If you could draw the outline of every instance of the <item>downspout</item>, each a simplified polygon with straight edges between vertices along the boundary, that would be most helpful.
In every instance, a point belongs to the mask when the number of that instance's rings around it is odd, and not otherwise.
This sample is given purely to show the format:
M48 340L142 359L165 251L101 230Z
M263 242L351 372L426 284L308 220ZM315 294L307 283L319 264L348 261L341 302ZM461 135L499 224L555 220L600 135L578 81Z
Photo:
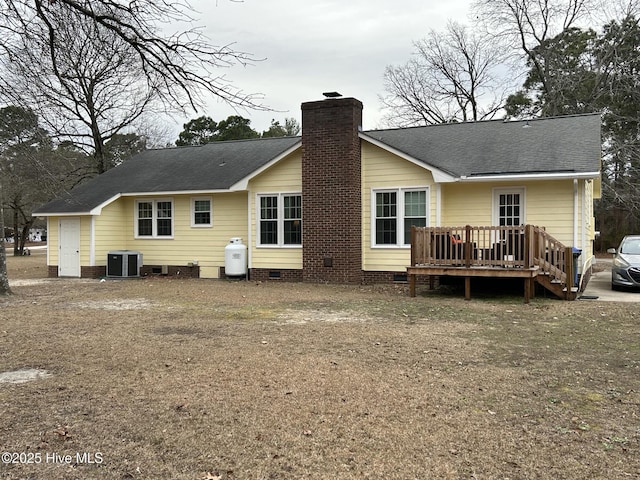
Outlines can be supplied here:
M251 203L251 193L250 189L247 193L247 218L248 222L247 239L247 273L246 278L249 279L252 262L252 239L251 210L252 212Z
M581 216L582 220L581 227L581 247L583 251L582 259L582 263L583 267L588 267L592 260L591 256L588 258L585 257L587 248L593 256L592 246L587 244L587 228L590 223L590 219L586 215L591 210L587 208L587 181L582 181L581 187L582 203L582 212Z
M441 224L441 200L442 198L441 185L442 184L438 183L434 186L436 186L436 211L435 226L440 228Z
M578 246L578 225L579 203L579 199L578 180L574 178L573 182L574 190L574 202L573 225L573 246Z
M94 267L95 265L95 216L91 214L90 228L90 232L89 259L89 266Z
M51 217L47 216L46 218L47 224L47 231L46 229L47 235L47 240L46 257L46 261L47 267L49 267L51 263L50 262L50 245L51 243L49 239L50 230L51 232L50 225ZM48 271L46 275L49 275Z
M578 223L579 207L579 188L578 179L573 179L574 195L574 201L573 224L573 243L572 247L578 247L578 231L579 227ZM574 270L578 267L578 273L582 274L582 269L580 264L573 266ZM580 288L580 283L578 283L577 287Z

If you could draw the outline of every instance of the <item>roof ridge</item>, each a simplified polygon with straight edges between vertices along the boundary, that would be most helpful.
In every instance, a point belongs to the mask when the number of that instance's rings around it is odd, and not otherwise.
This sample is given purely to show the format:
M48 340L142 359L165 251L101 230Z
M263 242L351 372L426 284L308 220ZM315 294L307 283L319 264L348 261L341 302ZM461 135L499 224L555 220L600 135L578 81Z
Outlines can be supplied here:
M218 141L216 140L209 142L205 144L191 145L170 145L163 147L157 147L145 149L145 151L161 151L182 149L189 148L196 148L203 147L211 145L226 144L246 142L267 141L271 140L294 139L301 139L301 135L288 135L290 136L272 137L264 137L245 139L239 139Z
M521 123L559 119L593 116L601 116L603 112L591 112L589 113L583 113L560 115L541 117L532 117L520 119L509 119L505 118L499 119L490 119L474 121L466 121L443 123L424 125L419 125L403 127L383 128L371 129L365 130L361 133L378 132L403 131L414 129L419 129L441 127L449 127L454 126L486 124L495 123L501 123L505 124L512 123Z

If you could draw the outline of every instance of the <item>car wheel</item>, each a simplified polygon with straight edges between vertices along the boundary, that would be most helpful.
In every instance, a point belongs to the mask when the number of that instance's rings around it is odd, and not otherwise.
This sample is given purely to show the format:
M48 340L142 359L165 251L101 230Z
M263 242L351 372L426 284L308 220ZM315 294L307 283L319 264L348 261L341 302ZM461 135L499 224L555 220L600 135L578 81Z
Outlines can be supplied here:
M621 287L612 283L611 286L611 290L616 291L621 291L622 289Z

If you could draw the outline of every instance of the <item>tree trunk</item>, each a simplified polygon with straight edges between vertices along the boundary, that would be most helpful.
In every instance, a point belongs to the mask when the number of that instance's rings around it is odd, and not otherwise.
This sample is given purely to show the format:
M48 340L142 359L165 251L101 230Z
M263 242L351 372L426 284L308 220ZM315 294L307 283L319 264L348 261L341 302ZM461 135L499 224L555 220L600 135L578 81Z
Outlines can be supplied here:
M18 211L14 207L13 212L13 223L14 241L13 256L21 256L20 247L20 243L19 238L20 240L19 230Z
M8 278L6 261L5 240L4 215L1 203L0 204L0 295L7 295L11 294Z
M29 240L29 234L31 227L33 224L33 220L25 222L25 223L22 228L22 232L20 238L20 242L19 249L20 255L24 255L25 253L26 242Z

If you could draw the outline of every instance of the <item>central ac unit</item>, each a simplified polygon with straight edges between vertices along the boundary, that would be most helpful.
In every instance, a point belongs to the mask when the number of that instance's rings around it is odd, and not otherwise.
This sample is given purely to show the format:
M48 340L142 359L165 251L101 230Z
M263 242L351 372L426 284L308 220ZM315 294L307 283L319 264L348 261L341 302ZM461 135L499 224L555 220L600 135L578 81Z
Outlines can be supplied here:
M140 276L140 269L142 265L143 256L141 252L125 250L109 251L108 253L107 262L107 277L136 277Z

